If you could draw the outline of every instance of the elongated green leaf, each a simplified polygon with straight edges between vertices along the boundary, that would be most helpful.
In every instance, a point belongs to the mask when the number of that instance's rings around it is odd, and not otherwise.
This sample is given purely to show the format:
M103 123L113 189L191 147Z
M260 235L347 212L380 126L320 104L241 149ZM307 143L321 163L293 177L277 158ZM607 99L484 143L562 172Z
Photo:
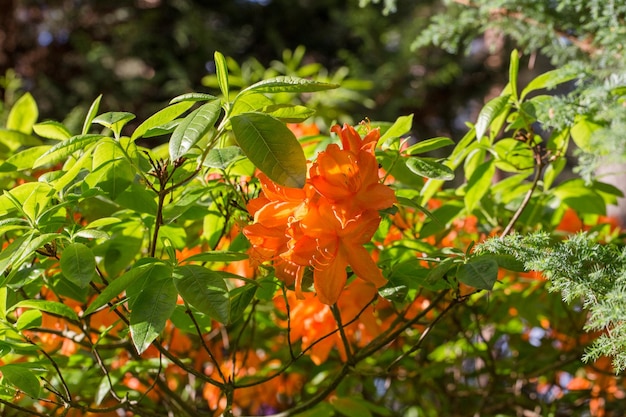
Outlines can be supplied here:
M483 255L473 258L469 262L460 265L456 276L458 281L470 286L478 289L491 290L497 280L498 274L498 263L494 258L489 255Z
M79 150L85 149L88 145L96 142L106 136L95 134L89 134L87 135L79 135L58 143L41 156L34 162L33 167L34 168L49 164L53 164L65 160L70 155Z
M204 165L211 168L224 169L231 165L232 162L241 157L243 153L239 147L235 146L231 146L223 148L215 148L210 150L207 156L203 162Z
M467 212L470 213L474 210L478 203L488 191L494 175L495 173L495 165L492 159L478 166L478 167L473 173L468 182L464 199Z
M274 104L274 102L265 95L261 93L249 93L242 96L238 96L236 100L231 108L230 115L233 116L238 114L256 111L260 111L265 108Z
M268 114L280 120L285 123L296 123L303 122L314 114L315 110L299 105L276 104L269 106L263 108L263 112Z
M266 114L254 112L233 116L231 120L232 126L237 142L251 162L275 182L290 187L303 187L306 179L306 159L303 149L291 131L282 123L276 119Z
M242 317L245 310L251 302L259 285L251 284L247 284L244 286L235 288L230 291L230 302L229 323L235 323Z
M517 50L513 50L510 55L509 76L509 83L511 90L511 95L514 101L518 99L518 87L517 89L519 66L519 54Z
M194 93L186 93L178 96L172 99L169 104L172 105L180 102L187 101L193 102L204 101L211 101L219 98L210 94L192 92Z
M18 153L13 155L0 165L0 172L4 172L19 171L32 168L33 162L52 147L48 145L41 146L29 147Z
M82 288L87 287L95 275L96 269L96 263L94 254L89 247L81 243L72 243L65 248L60 259L60 265L63 275L72 282Z
M99 95L94 101L91 105L88 111L84 122L82 131L82 135L86 135L90 128L93 120L96 116L99 110L100 103L103 95Z
M240 95L251 92L275 93L284 92L300 93L307 92L314 92L338 88L339 85L291 76L280 76L258 82L251 86L246 88L240 92Z
M145 285L133 304L130 316L130 331L132 340L135 347L139 354L143 353L163 330L167 321L173 313L176 306L177 298L178 294L171 277L166 277L150 282L150 285Z
M153 261L134 268L130 270L121 276L111 281L98 296L91 303L85 311L85 315L91 314L108 303L127 289L130 284L143 279L152 277L167 276L172 274L165 264Z
M241 260L248 259L248 254L241 252L215 251L193 255L188 258L184 259L185 262L231 262Z
M221 104L220 100L214 100L203 105L191 113L177 126L172 135L169 142L169 151L171 161L175 161L186 154L214 125L218 118L221 110Z
M426 178L437 179L447 181L454 179L454 172L448 167L438 162L433 158L412 157L407 159L406 164L411 171Z
M475 124L476 137L479 141L484 136L493 120L510 108L509 95L502 95L490 100L481 110L478 117L476 125Z
M60 192L75 179L81 171L83 169L88 165L89 159L92 156L90 151L94 145L88 145L88 147L85 151L75 163L70 167L68 171L63 174L59 177L52 181L57 192Z
M16 259L20 256L24 249L24 246L28 244L33 238L34 232L30 232L23 235L17 238L1 251L0 252L0 276L5 276L7 271L12 265ZM1 286L0 287L4 286L6 280L0 280Z
M30 308L46 312L72 320L78 320L78 316L72 308L60 302L35 299L28 299L20 301L11 307L8 311L12 311L18 308Z
M226 60L224 56L220 52L216 51L214 54L214 60L216 68L216 74L218 81L219 88L226 100L228 100L229 94L229 87L228 70Z
M601 125L595 122L588 117L580 115L576 117L575 122L571 129L571 136L575 144L585 152L593 152L591 145L591 139L593 132L594 132L602 127Z
M419 142L407 148L405 152L409 155L414 155L429 152L447 146L454 145L454 142L450 138L442 137L436 137Z
M8 364L0 367L0 371L5 379L11 384L29 396L35 399L39 397L41 388L39 380L35 374L24 364Z
M34 328L41 327L43 320L43 316L40 310L25 310L19 317L15 324L18 330L25 330Z
M230 303L228 290L223 277L219 272L210 270L204 267L197 265L188 265L175 268L173 275L175 285L182 298L191 305L203 313L209 315L222 323L228 323L229 319Z
M33 129L36 134L42 137L47 139L58 140L64 140L69 139L72 135L63 124L55 121L43 121L45 122L38 123L33 126Z
M411 131L413 120L413 114L410 115L398 117L391 127L385 131L379 140L381 143L388 139L396 138L406 134Z
M28 134L15 130L0 128L0 151L5 152L11 151L12 152L18 149L23 146L37 146L42 145L41 140L32 135Z
M569 69L565 67L561 67L544 73L533 79L522 91L520 98L522 100L530 93L534 91L546 88L552 88L558 85L572 80L578 77L577 75Z
M18 131L27 135L32 134L33 127L39 115L37 105L31 94L27 92L18 99L10 110L6 124L7 129Z
M189 109L194 104L193 101L180 101L165 108L152 115L136 128L131 137L131 142L142 136L149 130L156 127L162 126L170 122Z
M116 137L119 137L122 129L127 123L135 118L134 114L127 112L108 112L100 115L93 119L93 123L99 124L113 131Z

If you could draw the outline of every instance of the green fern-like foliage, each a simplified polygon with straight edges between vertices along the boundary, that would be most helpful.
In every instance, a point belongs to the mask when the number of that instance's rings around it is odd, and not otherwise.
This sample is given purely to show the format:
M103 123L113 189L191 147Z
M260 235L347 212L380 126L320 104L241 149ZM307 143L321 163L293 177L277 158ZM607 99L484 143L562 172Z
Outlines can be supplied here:
M584 360L594 360L603 355L612 357L615 371L620 372L626 369L626 315L626 248L596 242L591 234L583 233L577 234L566 240L559 241L544 231L527 235L511 235L502 239L492 238L477 246L477 253L505 254L511 255L524 264L525 269L529 271L540 271L550 282L549 290L560 292L567 303L579 301L589 312L585 330L603 332L587 350Z

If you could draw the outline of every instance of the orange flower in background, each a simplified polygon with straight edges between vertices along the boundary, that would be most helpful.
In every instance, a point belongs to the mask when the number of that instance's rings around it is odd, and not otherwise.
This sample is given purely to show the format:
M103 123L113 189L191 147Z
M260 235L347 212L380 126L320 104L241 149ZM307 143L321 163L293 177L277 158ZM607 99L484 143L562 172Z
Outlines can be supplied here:
M244 234L251 243L250 256L256 262L273 261L277 276L289 284L295 284L296 294L302 299L301 282L306 266L314 269L314 286L321 301L326 304L332 304L336 302L346 283L347 275L346 269L349 265L357 276L378 286L384 285L385 280L368 251L362 246L369 242L376 231L380 222L379 210L392 206L396 201L394 191L380 182L378 166L375 156L375 147L380 136L379 129L371 130L362 138L352 126L334 127L332 131L339 135L342 147L332 144L318 154L317 160L311 164L305 186L301 189L285 187L273 183L263 174L259 175L263 193L248 204L248 209L254 217L254 223L244 228Z

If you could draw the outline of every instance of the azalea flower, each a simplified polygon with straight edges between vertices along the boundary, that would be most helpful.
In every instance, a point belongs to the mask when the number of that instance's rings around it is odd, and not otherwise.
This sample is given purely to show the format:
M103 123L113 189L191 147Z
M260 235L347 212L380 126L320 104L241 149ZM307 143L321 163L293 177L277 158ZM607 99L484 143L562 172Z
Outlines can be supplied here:
M295 287L297 297L303 298L301 282L305 269L310 266L313 270L314 287L321 302L327 304L335 304L347 281L347 267L351 268L356 276L378 287L384 285L385 279L364 245L370 242L380 223L379 210L387 208L396 202L394 191L380 182L375 154L375 146L380 136L379 129L371 130L362 138L352 126L334 127L332 131L339 135L341 147L333 143L317 155L317 159L309 168L307 181L302 189L286 187L275 184L265 175L259 174L262 190L261 195L248 203L248 210L254 217L254 223L244 228L244 234L251 242L250 257L256 263L272 261L278 278Z

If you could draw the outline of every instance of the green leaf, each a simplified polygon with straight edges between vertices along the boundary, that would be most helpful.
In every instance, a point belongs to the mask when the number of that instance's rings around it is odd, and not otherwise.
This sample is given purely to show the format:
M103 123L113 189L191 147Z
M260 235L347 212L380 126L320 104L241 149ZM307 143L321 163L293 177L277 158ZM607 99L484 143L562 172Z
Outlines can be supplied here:
M386 130L379 140L381 143L389 139L400 137L406 134L411 131L413 120L413 114L405 116L399 116L390 128Z
M230 262L248 259L248 254L241 252L217 251L213 251L211 252L206 252L190 256L182 261L186 262Z
M245 310L252 300L259 285L253 284L246 284L246 285L232 289L229 294L230 298L230 302L229 323L235 323L242 317Z
M121 130L129 121L134 119L135 115L131 113L127 112L107 112L100 115L93 119L93 123L99 124L111 130L115 133L116 137L120 134Z
M224 148L214 148L210 150L208 154L203 163L203 165L208 167L213 168L224 170L235 160L243 155L241 148L234 146L229 146Z
M406 160L406 166L413 172L424 177L434 179L448 181L454 179L454 172L448 167L438 162L433 158L411 157Z
M204 267L197 265L187 265L175 268L173 275L176 288L184 300L201 312L210 316L222 323L229 323L230 302L228 291L226 284L223 277L219 272L210 270Z
M502 95L504 96L499 96L489 101L480 112L475 127L476 137L479 141L484 136L493 120L504 112L507 112L510 107L509 99L510 95Z
M471 259L466 263L459 266L456 276L458 281L470 286L478 289L491 290L497 280L498 274L498 262L490 255L482 255Z
M447 146L454 145L454 142L450 138L442 137L436 137L419 142L411 146L405 150L406 154L413 156L417 154L429 152Z
M28 299L20 301L11 307L8 311L12 311L18 308L30 308L46 312L72 320L79 320L78 316L72 308L60 302L35 299Z
M89 284L95 275L96 265L95 256L89 247L81 243L72 243L65 248L60 259L60 264L61 270L64 276L73 283L77 285L81 288L86 288Z
M211 101L219 98L210 94L202 93L193 93L188 93L180 95L172 99L169 104L171 105L182 102L190 102L207 101Z
M580 214L593 214L606 215L606 204L602 196L592 189L588 187L582 179L571 179L560 184L552 190L553 195L560 199L562 203L570 207Z
M177 126L172 135L169 142L169 151L171 161L175 161L184 156L214 125L218 118L221 111L221 100L213 100L203 105L191 113Z
M99 110L100 103L103 95L99 95L94 101L90 107L87 113L86 118L84 122L82 131L82 135L86 135L90 128L93 120L97 114Z
M570 130L571 136L575 144L581 149L586 152L593 153L593 150L591 146L591 137L593 132L603 127L586 116L578 115L575 119L575 123Z
M517 101L518 97L518 87L517 89L519 66L519 54L517 50L513 50L510 57L509 74L509 84L511 89L511 93L513 100Z
M159 111L148 118L135 129L131 137L131 141L134 141L138 138L143 136L150 129L164 125L170 122L189 109L193 105L193 101L182 101L169 106Z
M29 147L18 153L13 155L0 165L0 172L6 172L19 171L32 168L33 162L46 152L52 147L48 145L41 146Z
M34 132L41 137L48 139L56 140L60 140L60 141L68 139L72 136L71 134L64 125L58 122L54 121L43 121L45 122L38 123L33 126Z
M173 313L176 306L177 298L178 294L171 277L159 277L159 279L151 280L150 285L145 285L134 301L130 315L130 331L134 346L139 354L143 353L163 330L167 321Z
M228 70L226 60L224 56L219 52L215 50L214 56L214 60L216 67L216 74L218 81L219 88L223 95L226 101L228 100L229 94L229 89Z
M348 397L332 397L330 402L334 409L343 415L349 417L372 417L372 413L363 403L363 399L352 398Z
M24 364L8 364L0 367L0 371L3 377L6 381L34 399L38 399L41 388L38 377Z
M533 79L523 90L519 99L522 100L530 93L537 90L547 88L552 88L558 85L572 80L578 77L568 67L562 67L544 73Z
M16 322L17 329L21 331L39 327L41 327L43 319L42 311L36 310L26 310L21 314Z
M7 129L18 131L27 135L31 134L35 123L39 115L37 105L31 94L27 92L19 98L11 109L8 116L6 124Z
M231 120L232 126L237 142L251 162L255 165L276 183L290 187L303 187L306 179L306 159L303 149L291 131L280 121L266 114L253 112L233 116Z
M14 130L0 128L0 152L6 153L7 152L13 152L23 146L37 146L42 144L41 140L31 135L21 132Z
M79 135L58 143L51 148L37 159L33 165L33 169L44 165L50 165L62 161L75 152L79 150L84 150L89 145L105 137L105 136L97 134L90 134L86 135Z
M231 108L230 115L233 116L238 114L256 111L260 111L264 108L270 106L275 103L265 95L261 93L250 93L242 96L238 96L236 100L233 104Z
M142 280L146 278L172 275L171 272L164 263L152 261L151 262L135 267L116 279L112 280L92 302L84 312L84 316L91 314L108 303L127 289L131 283Z
M474 210L478 203L488 191L493 179L495 172L495 165L492 159L478 166L478 167L473 173L468 182L464 199L465 205L468 213L470 213Z
M423 282L423 286L428 289L433 290L438 290L448 288L449 284L445 278L448 272L457 264L457 260L453 258L444 258L436 267L431 269L428 273L425 280Z
M40 182L28 182L20 185L9 191L4 191L4 195L0 196L0 215L5 214L16 209L33 222L46 207L51 199L53 190L49 184Z
M241 95L251 92L275 93L284 92L299 93L320 91L338 88L339 85L291 76L279 76L277 77L260 81L246 88L238 94Z
M275 104L263 108L262 112L268 114L285 123L296 123L303 122L314 114L315 114L315 110L299 105Z

